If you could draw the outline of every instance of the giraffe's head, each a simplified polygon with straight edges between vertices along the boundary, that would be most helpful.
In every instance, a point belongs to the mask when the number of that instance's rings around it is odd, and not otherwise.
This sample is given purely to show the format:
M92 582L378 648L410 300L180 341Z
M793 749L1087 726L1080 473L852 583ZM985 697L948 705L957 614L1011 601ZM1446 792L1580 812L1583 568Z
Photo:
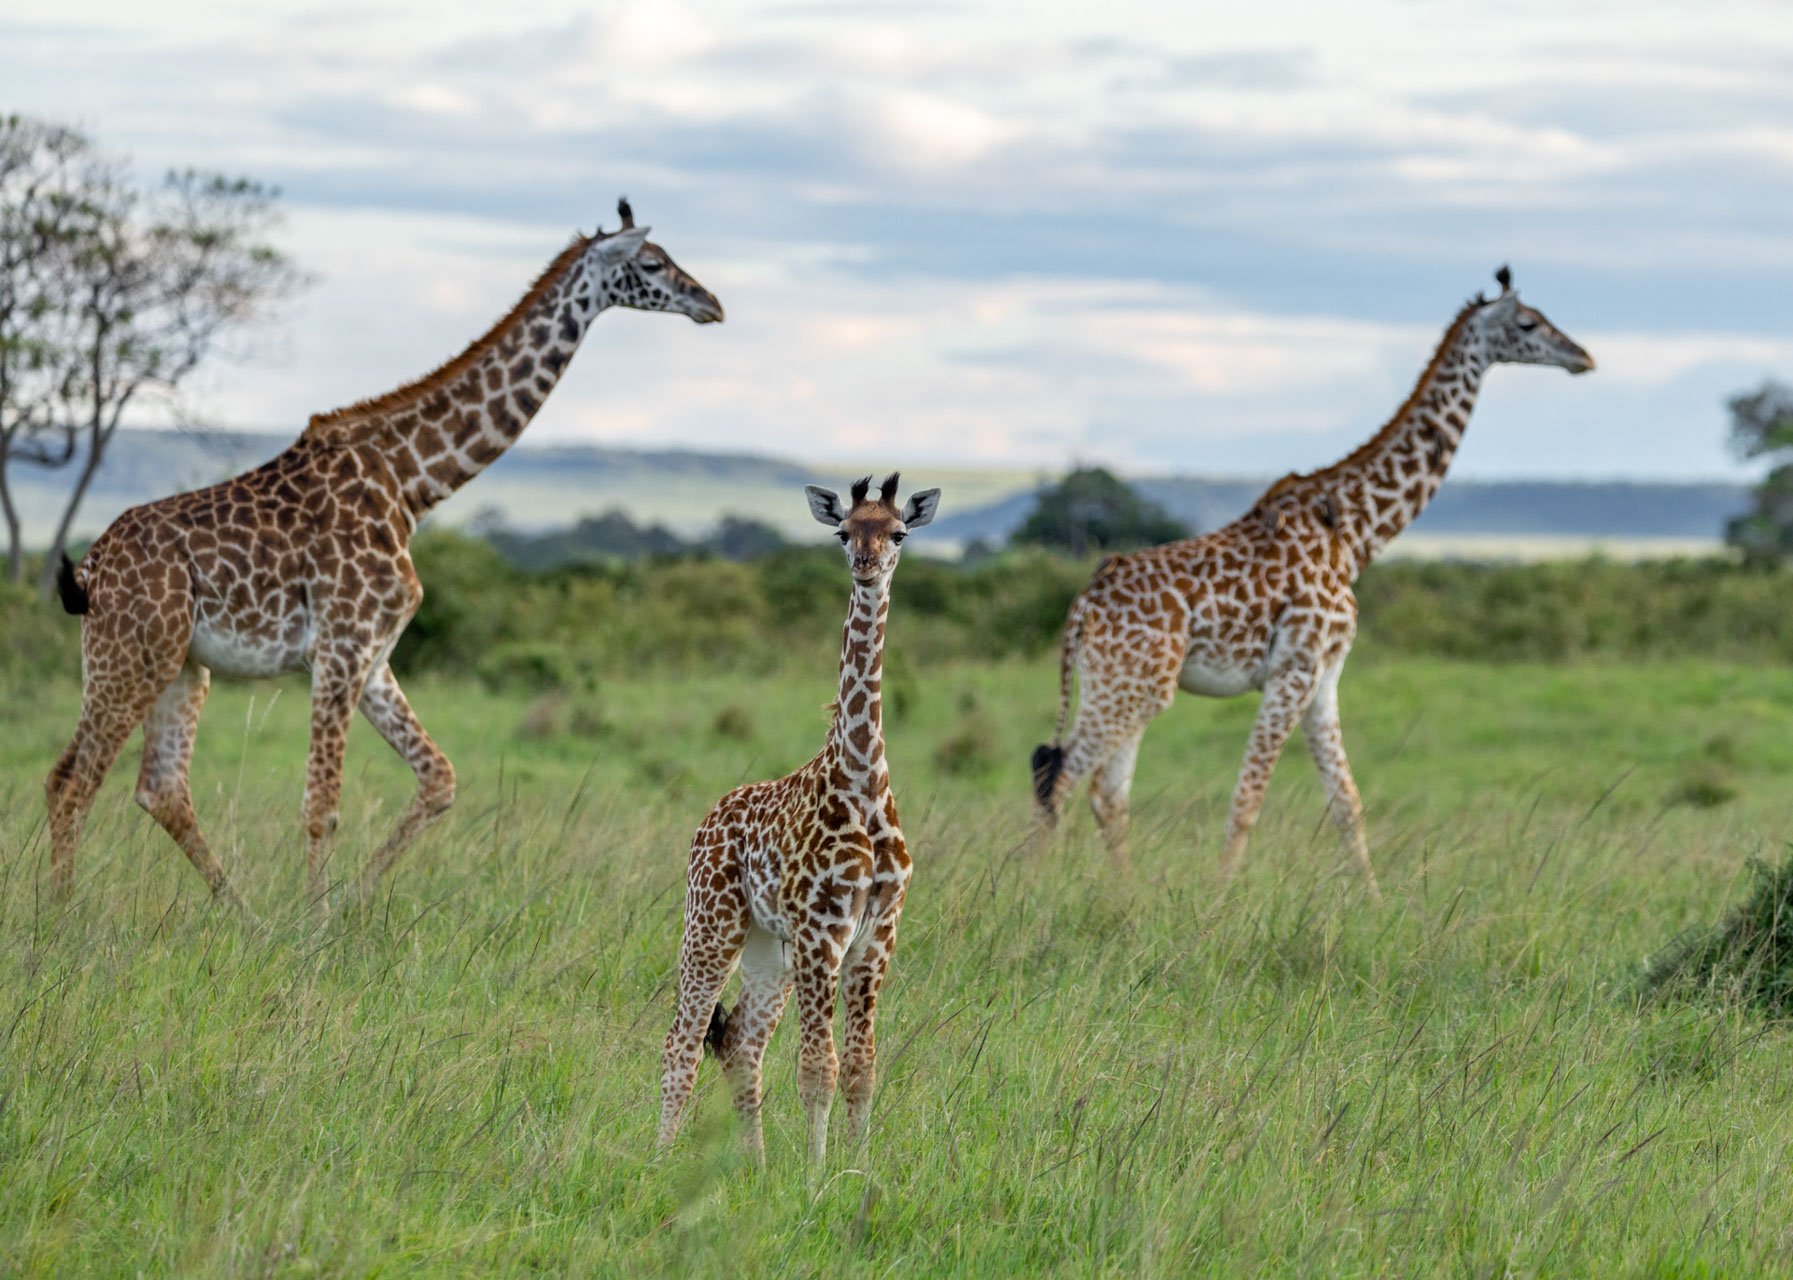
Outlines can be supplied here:
M1558 366L1576 374L1585 373L1595 368L1594 359L1587 351L1556 327L1539 311L1522 303L1513 287L1510 269L1503 265L1494 273L1502 291L1494 300L1486 300L1476 309L1474 320L1491 361Z
M936 513L941 490L931 489L913 493L900 511L895 502L900 475L894 472L885 479L876 495L871 492L871 476L864 477L850 486L851 506L844 506L835 492L811 485L804 488L815 520L834 529L847 557L850 570L858 583L871 584L893 572L908 532L930 522Z
M651 228L635 226L630 205L625 198L617 204L623 227L608 235L600 230L590 241L589 248L595 273L610 304L645 310L684 314L700 324L721 321L725 316L720 302L674 262L664 249L646 239Z

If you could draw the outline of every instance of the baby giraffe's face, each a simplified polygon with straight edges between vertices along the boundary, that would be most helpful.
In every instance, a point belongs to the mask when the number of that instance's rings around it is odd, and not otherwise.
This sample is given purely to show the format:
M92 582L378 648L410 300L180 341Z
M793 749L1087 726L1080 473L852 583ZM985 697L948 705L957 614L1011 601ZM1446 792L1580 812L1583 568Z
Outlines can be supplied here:
M845 509L836 493L816 486L805 486L811 511L817 521L833 528L847 556L849 568L856 582L870 586L893 572L908 532L933 520L941 491L934 489L914 493L900 512L895 503L899 474L893 473L885 479L877 496L870 496L871 477L864 477L851 486L852 507Z

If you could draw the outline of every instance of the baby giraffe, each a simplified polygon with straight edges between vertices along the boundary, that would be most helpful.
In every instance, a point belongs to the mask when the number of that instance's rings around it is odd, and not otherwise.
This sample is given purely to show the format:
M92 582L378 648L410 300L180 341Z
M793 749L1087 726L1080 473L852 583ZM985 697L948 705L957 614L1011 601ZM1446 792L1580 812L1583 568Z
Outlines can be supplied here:
M764 1160L760 1112L763 1055L794 985L801 1026L797 1084L808 1118L810 1157L819 1163L825 1156L830 1108L838 1078L846 1099L849 1131L856 1141L866 1135L875 1070L874 1011L890 959L911 867L889 783L881 721L881 665L891 580L906 534L934 519L940 490L916 492L899 512L895 502L899 476L892 473L873 497L868 476L852 485L850 510L828 489L805 487L813 517L837 532L854 582L844 633L833 724L822 751L793 774L735 789L721 800L699 827L691 849L676 1017L665 1043L659 1144L671 1144L706 1042L715 1051L730 1084L749 1152ZM732 1014L718 1003L726 982L738 963L743 973L740 995ZM845 1049L837 1060L832 1025L838 987L845 1004Z

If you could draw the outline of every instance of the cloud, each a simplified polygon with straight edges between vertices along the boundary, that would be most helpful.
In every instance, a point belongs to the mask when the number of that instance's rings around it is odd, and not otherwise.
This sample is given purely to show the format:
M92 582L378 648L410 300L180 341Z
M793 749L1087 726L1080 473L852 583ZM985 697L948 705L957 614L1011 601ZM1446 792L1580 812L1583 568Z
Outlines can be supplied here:
M1453 306L1511 259L1525 292L1574 333L1620 334L1592 394L1516 378L1529 414L1561 427L1558 404L1616 404L1657 424L1709 400L1716 381L1783 360L1793 249L1783 225L1793 186L1789 42L1740 11L1707 15L1694 42L1665 6L1633 6L1624 43L1593 41L1601 22L1579 13L1401 23L1398 42L1364 37L1397 8L1356 16L1313 5L1299 21L1240 11L1144 29L1124 11L1045 4L1023 25L974 6L786 5L755 8L634 0L598 13L444 12L442 24L352 10L209 27L148 10L135 31L100 23L0 27L0 73L18 106L78 118L146 165L211 164L276 179L289 194L296 247L328 283L296 321L290 366L219 391L230 412L257 423L292 420L415 374L471 338L574 226L590 229L625 190L664 244L728 300L731 324L702 336L637 317L605 318L604 345L632 376L564 387L544 432L831 451L879 433L921 453L1055 462L1083 450L1136 464L1208 465L1219 444L1274 470L1274 458L1345 443L1393 403ZM1653 457L1709 463L1662 426Z

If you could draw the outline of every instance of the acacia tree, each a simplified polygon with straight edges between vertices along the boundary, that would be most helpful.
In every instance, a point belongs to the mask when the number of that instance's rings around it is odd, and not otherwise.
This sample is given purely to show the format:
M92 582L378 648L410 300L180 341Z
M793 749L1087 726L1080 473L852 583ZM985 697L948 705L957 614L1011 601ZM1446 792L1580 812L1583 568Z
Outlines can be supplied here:
M61 255L54 251L64 244L79 211L79 191L93 178L86 141L70 129L13 115L0 117L0 510L7 536L7 580L20 581L24 565L20 520L9 481L12 462L51 467L66 465L74 457L75 437L72 428L56 419L54 408L70 365L62 354L70 347L72 314L60 276Z
M1770 457L1782 459L1754 490L1751 510L1727 523L1726 543L1741 550L1746 562L1760 565L1780 562L1793 555L1793 424L1793 387L1770 379L1755 391L1734 396L1726 404L1731 417L1730 446L1742 458Z
M1078 555L1099 551L1120 551L1189 537L1189 528L1102 467L1085 467L1072 470L1059 484L1039 492L1034 509L1011 537L1016 544L1033 544Z
M123 161L99 154L85 137L57 126L18 121L28 171L34 166L59 173L60 192L46 203L56 211L52 232L31 236L29 228L44 228L44 213L20 200L20 247L4 250L23 260L18 276L35 281L22 295L14 366L29 373L3 411L18 424L14 437L36 441L44 461L58 460L43 442L60 437L60 451L73 459L75 479L48 549L41 589L47 594L83 499L125 414L156 400L177 404L180 385L217 350L223 337L263 318L304 284L304 277L267 238L278 225L277 190L251 180L190 171L174 172L150 188L134 184Z

